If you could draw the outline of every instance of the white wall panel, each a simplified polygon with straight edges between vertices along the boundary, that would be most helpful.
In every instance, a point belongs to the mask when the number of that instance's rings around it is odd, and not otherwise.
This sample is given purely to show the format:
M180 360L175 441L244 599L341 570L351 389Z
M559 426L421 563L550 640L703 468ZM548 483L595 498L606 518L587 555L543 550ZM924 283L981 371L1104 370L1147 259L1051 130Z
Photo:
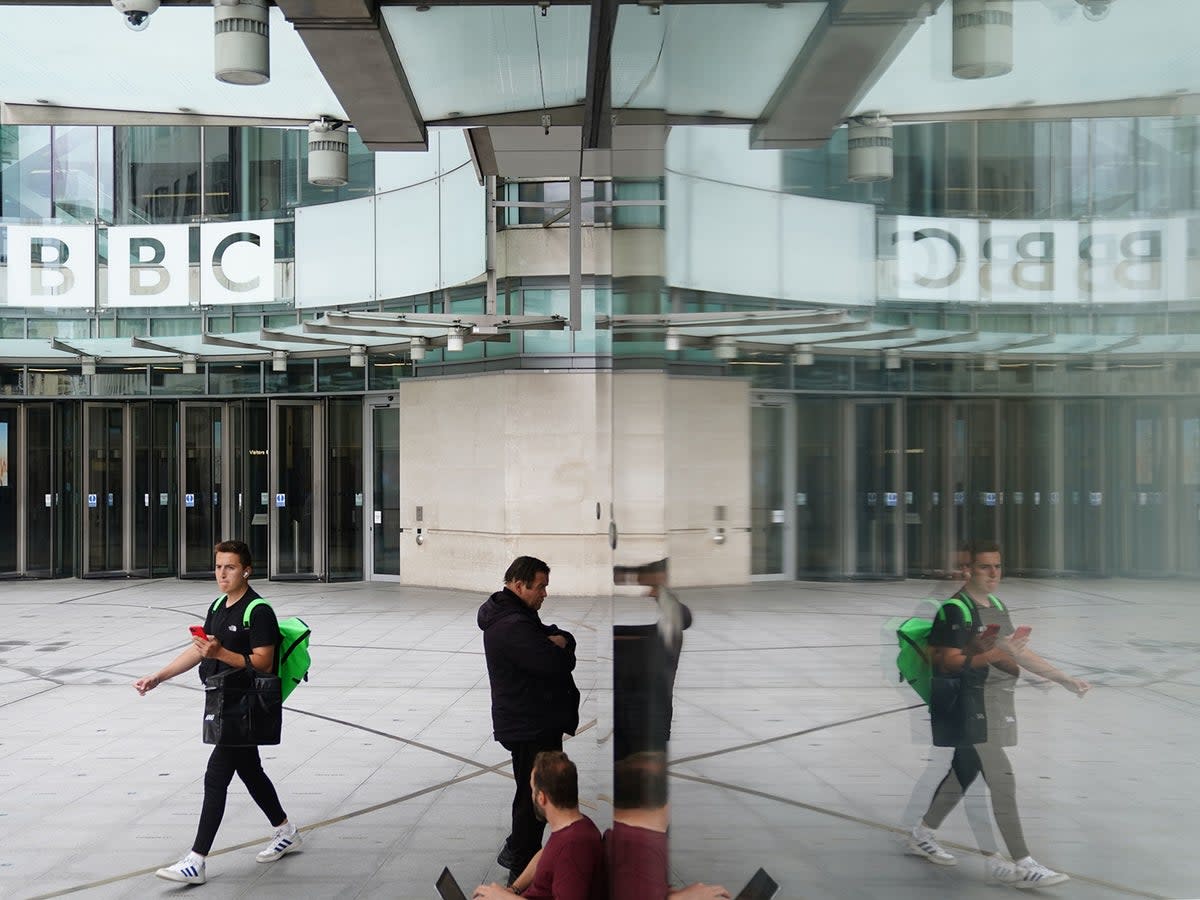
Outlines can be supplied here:
M440 286L450 286L474 279L482 275L486 268L486 220L485 191L477 182L473 166L468 162L460 162L460 167L444 175L439 183L440 217Z
M430 131L429 136L429 149L423 152L401 151L390 151L378 152L375 156L375 189L378 194L410 186L436 178L441 164L439 152L442 142L442 133Z
M428 182L377 197L376 219L377 295L382 298L400 297L433 290L439 287L440 262L439 241L439 188L437 182Z
M779 232L781 268L781 297L790 300L858 305L872 305L876 300L875 267L875 211L871 205L801 197L784 194L780 196L782 220Z
M369 197L337 203L297 208L296 213L296 307L326 306L347 303L359 303L375 299L375 269L376 265L375 214L376 197Z
M772 192L691 179L673 178L668 183L671 200L667 207L668 253L667 269L669 285L685 288L745 295L778 296L780 287L779 221L780 213L780 196ZM687 198L682 208L675 204L683 191Z

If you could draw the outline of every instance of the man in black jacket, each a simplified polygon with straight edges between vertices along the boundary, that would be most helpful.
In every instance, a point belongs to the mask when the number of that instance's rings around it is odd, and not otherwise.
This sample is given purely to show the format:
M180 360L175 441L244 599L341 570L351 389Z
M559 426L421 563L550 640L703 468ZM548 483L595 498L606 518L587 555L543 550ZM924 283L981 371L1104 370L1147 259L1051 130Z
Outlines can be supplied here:
M562 750L562 734L574 734L578 725L580 696L573 680L576 641L570 633L542 623L537 613L545 600L550 570L544 561L523 555L512 562L504 576L505 587L480 605L477 621L482 632L491 691L494 737L511 753L516 787L512 807L512 829L496 861L510 870L510 882L518 876L541 847L544 823L537 818L529 785L534 759L540 751Z

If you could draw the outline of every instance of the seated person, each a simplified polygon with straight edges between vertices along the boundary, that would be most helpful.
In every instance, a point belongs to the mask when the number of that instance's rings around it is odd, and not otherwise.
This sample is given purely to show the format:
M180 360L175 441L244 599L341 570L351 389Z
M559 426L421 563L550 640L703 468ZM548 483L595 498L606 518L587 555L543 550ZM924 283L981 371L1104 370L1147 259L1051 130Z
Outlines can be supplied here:
M614 765L614 800L613 827L605 833L604 840L609 882L612 887L612 897L621 900L728 900L730 893L723 886L695 883L685 888L671 889L668 880L668 835L669 815L665 754L656 752L634 753Z
M605 900L606 890L603 867L603 848L600 834L595 825L578 807L578 774L575 764L562 751L542 751L535 757L530 783L535 810L539 818L547 822L551 830L549 840L507 890L496 883L478 886L472 895L475 900L492 900L517 896L539 900Z

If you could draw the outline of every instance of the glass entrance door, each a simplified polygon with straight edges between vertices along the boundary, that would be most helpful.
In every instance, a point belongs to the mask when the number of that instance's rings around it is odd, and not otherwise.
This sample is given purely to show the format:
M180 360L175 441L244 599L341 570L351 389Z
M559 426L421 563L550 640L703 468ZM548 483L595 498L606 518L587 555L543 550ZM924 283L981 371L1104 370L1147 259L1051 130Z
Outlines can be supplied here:
M1170 498L1167 477L1167 443L1169 433L1166 402L1137 400L1124 404L1120 411L1120 454L1117 465L1117 475L1121 488L1122 519L1119 543L1122 570L1131 575L1160 575L1168 571L1171 564L1169 545Z
M800 399L797 403L796 439L795 526L796 568L797 578L838 578L846 571L843 562L842 509L838 498L847 480L844 470L842 400Z
M371 570L373 580L390 580L398 578L401 572L401 534L400 435L400 412L398 406L379 405L370 407L371 423L371 439L372 491L370 499Z
M752 575L758 577L783 577L788 570L785 552L788 531L786 474L784 462L788 457L786 442L788 409L781 405L759 405L751 409L751 549Z
M176 405L170 402L143 402L131 404L132 432L132 491L133 549L132 570L137 575L154 577L177 574L177 516L176 460L180 458L175 425Z
M329 580L361 580L364 576L364 528L363 429L363 404L359 398L330 398L327 408L327 453L320 458L325 464L324 476L318 478L318 483L326 485L325 494L328 513L327 522L327 569Z
M319 401L274 401L270 408L271 429L270 466L271 490L271 523L270 574L272 578L313 580L325 577L324 531L319 526L325 519L325 499L315 480L319 462L325 455L323 410Z
M1176 512L1179 570L1193 575L1200 572L1200 403L1194 400L1180 400L1178 404L1177 423L1178 499Z
M213 561L213 546L225 536L232 535L228 499L225 489L230 480L227 468L229 460L226 445L228 432L226 404L185 403L180 406L182 446L179 477L182 497L180 508L180 573L182 577L211 577Z
M1108 460L1105 420L1105 403L1098 400L1067 401L1063 405L1063 493L1073 501L1065 506L1062 522L1063 570L1071 573L1103 575L1108 573L1108 512L1115 499L1108 485ZM1081 502L1073 502L1077 495Z
M854 467L853 501L855 509L854 550L852 576L866 578L887 578L900 576L901 506L903 495L901 482L899 426L897 401L861 401L853 403L854 445L853 463Z
M125 404L90 403L85 406L84 441L85 464L84 469L84 575L113 575L126 574L128 570L126 557L128 526L125 520L126 508L126 453Z
M20 409L16 404L0 406L0 535L6 535L8 539L0 540L0 574L15 574L20 571L19 550L23 542L18 523L20 519L20 505L18 499L18 486L20 471L18 448L19 431L18 426Z
M956 546L968 540L997 540L1000 536L1000 487L997 420L998 410L996 401L969 401L954 404L951 437L951 501L953 508L953 525Z
M1081 492L1064 491L1061 477L1062 443L1059 434L1058 406L1050 402L1012 401L1004 404L1004 473L998 499L1002 507L1005 531L1003 542L1005 566L1014 574L1035 574L1057 570L1059 521L1065 507L1080 504ZM1056 497L1062 502L1049 502Z
M955 569L955 553L949 527L948 512L951 508L946 467L946 441L949 406L945 401L910 401L907 406L905 467L907 476L903 501L905 524L907 567L910 575L943 575Z
M235 439L235 445L243 448L233 456L242 460L238 491L239 533L249 546L256 565L261 567L269 561L270 512L272 507L269 459L270 431L267 400L246 400L242 405L243 424L240 443Z

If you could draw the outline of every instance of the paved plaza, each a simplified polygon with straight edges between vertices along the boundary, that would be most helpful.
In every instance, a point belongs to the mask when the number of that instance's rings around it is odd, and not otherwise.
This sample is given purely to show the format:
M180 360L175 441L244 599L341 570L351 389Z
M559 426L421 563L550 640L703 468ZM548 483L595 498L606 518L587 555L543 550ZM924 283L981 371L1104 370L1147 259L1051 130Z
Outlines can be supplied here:
M494 857L507 831L512 784L507 753L491 739L488 685L475 613L482 595L388 584L256 584L283 615L300 615L314 628L312 680L288 698L283 743L262 752L290 818L305 829L303 849L269 866L254 863L271 830L236 779L203 887L181 887L152 876L187 851L195 831L208 748L200 742L201 692L194 670L140 699L130 684L176 654L215 593L209 580L7 582L0 593L6 630L0 636L0 897L150 897L429 898L443 864L466 886L504 877ZM939 834L961 859L957 868L939 868L902 853L899 827L926 798L913 787L948 758L929 747L912 692L888 678L893 649L882 626L947 586L913 580L900 583L776 583L681 592L694 613L677 678L672 750L674 882L716 881L736 890L759 865L777 878L784 898L996 898L1009 889L986 884L974 837L961 810L952 814ZM1193 583L1009 579L1001 589L1015 622L1033 625L1034 649L1095 686L1084 699L1029 681L1018 690L1020 745L1012 750L1026 835L1037 859L1071 874L1072 882L1039 893L1062 898L1200 898L1196 757L1200 736L1200 619ZM641 598L563 598L551 594L541 615L577 636L582 731L565 746L581 769L581 799L602 828L610 822L609 625L652 619L653 607Z

